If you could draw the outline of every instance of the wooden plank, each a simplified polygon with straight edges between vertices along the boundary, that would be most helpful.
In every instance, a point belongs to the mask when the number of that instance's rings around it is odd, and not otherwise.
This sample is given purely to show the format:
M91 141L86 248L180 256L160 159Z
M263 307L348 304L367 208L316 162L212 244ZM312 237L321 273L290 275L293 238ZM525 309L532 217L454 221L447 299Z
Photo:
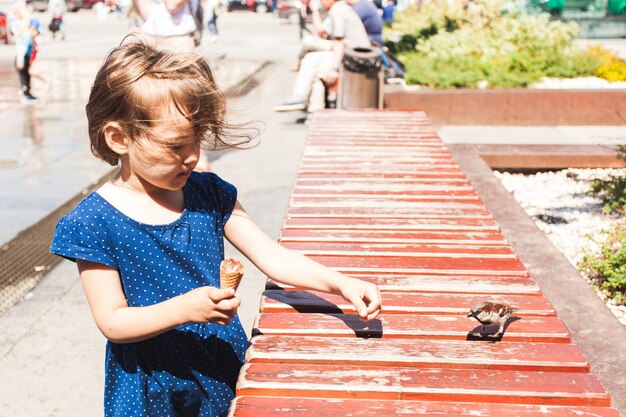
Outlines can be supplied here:
M371 366L402 366L406 367L447 369L530 370L548 372L588 372L589 365L579 348L574 345L565 343L517 342L500 342L494 343L488 339L474 341L380 338L313 337L282 335L255 336L246 354L247 363L260 362L304 364L333 364L340 365L349 364L362 367ZM373 330L384 326L381 321L371 321L363 325Z
M458 293L462 294L475 293L504 295L505 294L540 294L540 290L534 281L529 276L493 275L478 275L460 274L440 275L420 274L415 271L409 271L413 273L400 274L374 273L361 273L353 272L348 275L379 285L380 291L419 293ZM277 283L268 278L266 289L303 289Z
M338 160L357 161L370 162L372 158L376 161L385 162L391 161L396 162L405 161L410 162L434 159L438 161L449 161L446 163L454 163L454 160L447 148L443 146L433 147L421 146L417 141L409 145L402 146L395 142L392 146L385 147L364 145L348 145L344 143L337 142L330 146L321 146L310 143L307 144L302 154L302 161L317 160L334 162Z
M456 207L468 208L479 207L481 208L485 206L478 197L468 196L461 196L447 199L443 196L429 195L408 197L404 198L385 198L381 197L375 198L370 197L366 199L364 197L354 196L331 200L326 196L292 196L290 199L290 205L294 207L302 206L313 207L324 207L329 205L333 207L346 207L369 208L374 207L401 208L411 208L436 207L440 205L450 204Z
M416 189L392 192L392 190L348 190L344 191L331 189L326 189L322 190L316 189L294 189L291 194L292 198L318 198L322 197L327 198L335 198L339 196L342 198L358 198L366 200L373 200L377 201L384 197L396 201L420 201L426 199L434 199L438 197L444 196L450 199L463 201L468 200L472 201L478 198L477 193L472 189L457 190L435 189L428 189L422 190Z
M381 400L326 398L308 398L241 396L234 400L229 417L379 417L436 416L459 417L477 416L484 417L620 417L616 409L605 407L528 405L514 404L445 402Z
M518 309L514 314L521 317L532 316L555 316L556 312L548 299L540 295L526 295L512 294L495 296L491 294L457 294L423 293L389 292L385 291L381 293L384 315L397 314L424 314L457 315L467 314L471 305L484 301L496 301L510 305ZM261 299L260 310L265 313L356 313L354 307L340 296L312 291L299 291L269 290L264 292Z
M408 257L392 256L383 257L370 255L366 258L360 257L312 255L308 257L323 265L343 271L392 271L396 270L399 272L407 270L424 271L440 270L461 272L470 271L478 271L486 273L512 273L517 272L527 274L524 265L516 258L510 259L471 257L447 257L428 254L424 256L417 255Z
M451 177L464 178L464 174L457 165L447 165L447 166L423 164L424 165L413 165L409 167L388 168L382 171L377 171L373 174L371 167L361 167L352 165L348 167L312 165L308 166L300 166L298 176L316 174L325 176L334 175L362 177L368 175L375 175L382 178L389 177L397 177L418 178L422 176L432 178L447 178Z
M503 257L512 258L516 256L511 247L507 245L476 245L428 244L394 243L338 242L303 242L282 242L283 246L307 255L335 255L346 254L346 256L366 256L375 255L379 256L404 254L409 255L426 256L430 255L455 257L463 255L467 256L496 257Z
M330 365L255 363L243 366L236 390L237 396L248 395L332 398L407 400L461 402L590 406L609 407L610 397L596 376L589 373L576 373L521 371L504 371L457 369L426 369L380 366Z
M444 164L433 161L401 165L382 162L371 161L367 164L363 163L339 164L321 161L311 161L313 162L302 161L299 168L300 171L331 172L341 172L345 174L355 174L359 175L365 172L368 172L374 169L390 173L399 173L421 171L444 174L443 175L460 170L457 164L452 161L448 164Z
M316 217L309 217L305 218L299 217L288 217L284 223L284 228L325 229L343 229L352 230L357 232L362 229L373 230L417 230L450 231L501 231L493 219L433 219L381 218L370 218L356 217L350 218ZM459 236L459 239L463 240L463 236Z
M431 203L442 203L451 202L463 204L483 204L477 195L456 195L434 194L424 194L408 196L400 195L395 195L353 194L341 196L330 194L302 194L292 195L290 199L290 204L296 206L308 205L309 206L317 206L327 204L330 200L332 205L339 205L344 207L347 205L354 207L400 207L406 205L410 207L419 206Z
M266 335L285 335L319 337L366 337L387 339L392 338L437 340L475 340L494 341L487 335L496 333L498 326L486 326L483 330L477 321L464 315L424 315L402 314L383 314L373 321L363 322L356 314L328 313L286 313L280 314L262 313L257 316L252 333ZM571 336L562 321L555 317L522 317L514 313L505 326L505 333L499 339L509 342L533 342L566 343L571 342ZM477 333L482 333L481 338L473 335Z
M400 185L408 187L420 187L426 185L442 187L450 186L453 187L466 187L471 185L467 179L457 178L390 178L384 181L380 181L380 179L375 177L360 177L350 177L318 178L296 178L295 187L333 187L337 185L349 185L362 188L369 188L373 186L393 186Z
M487 245L508 245L503 235L498 231L489 230L485 231L425 230L416 229L406 230L371 229L353 230L342 230L342 228L318 228L314 229L282 227L280 238L281 243L290 241L325 242L386 243L392 242L399 243L432 244Z
M353 137L349 136L337 137L333 137L329 134L322 134L310 137L307 142L307 146L333 146L337 145L348 146L364 146L382 148L386 148L398 146L402 146L415 147L421 149L431 149L435 150L440 149L448 150L441 142L433 141L426 143L416 140L415 135L400 135L395 137L385 138L384 142L377 137ZM418 136L423 136L423 134Z
M454 176L458 177L463 173L457 164L416 164L397 166L387 165L380 163L375 167L383 172L381 174L398 174L427 175L430 177L438 176L447 177ZM374 167L372 164L365 166L345 166L334 164L325 164L321 162L313 163L306 163L302 162L300 165L298 175L302 173L322 173L326 174L339 173L346 175L352 175L361 176L371 172Z
M394 198L399 195L404 196L417 196L429 195L433 196L438 195L447 195L456 197L467 196L476 196L477 194L473 188L466 186L426 186L426 185L414 187L415 186L393 185L389 184L383 187L357 187L352 184L342 185L338 184L334 186L322 187L297 187L293 189L292 196L307 196L332 195L344 197L361 196L365 198L377 198L380 196Z
M451 207L444 205L437 207L392 208L376 207L361 208L357 207L336 207L330 203L325 207L290 207L287 212L287 218L303 217L308 218L312 217L319 218L325 217L344 218L390 218L397 219L401 218L422 219L447 219L451 220L458 219L476 219L489 220L493 219L490 213L483 207Z
M367 171L347 171L338 169L322 171L306 170L301 169L298 173L297 179L330 179L343 180L352 178L357 179L399 180L404 179L412 180L421 179L432 181L459 180L468 180L460 169L456 170L429 170L413 171L391 172Z

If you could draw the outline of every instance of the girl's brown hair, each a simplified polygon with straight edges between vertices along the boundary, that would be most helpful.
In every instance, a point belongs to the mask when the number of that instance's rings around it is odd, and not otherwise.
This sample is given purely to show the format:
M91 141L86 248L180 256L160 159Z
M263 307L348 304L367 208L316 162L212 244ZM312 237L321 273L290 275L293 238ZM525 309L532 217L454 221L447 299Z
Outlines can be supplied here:
M104 137L104 126L110 122L117 122L123 127L130 138L150 137L150 129L161 114L164 103L173 103L176 107L191 123L195 134L203 143L204 147L212 150L237 147L250 142L252 136L243 134L233 134L233 126L228 125L225 120L226 106L224 95L217 86L208 63L203 57L195 54L180 54L155 48L140 41L126 39L122 44L111 51L96 76L86 108L92 154L112 165L117 165L120 156L109 148Z

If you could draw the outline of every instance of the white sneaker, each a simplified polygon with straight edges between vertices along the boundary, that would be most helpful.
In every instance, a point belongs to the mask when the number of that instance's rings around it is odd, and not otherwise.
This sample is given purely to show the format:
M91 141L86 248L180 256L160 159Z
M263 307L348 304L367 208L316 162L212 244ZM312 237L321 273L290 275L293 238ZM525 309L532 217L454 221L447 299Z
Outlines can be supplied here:
M37 103L38 99L33 96L29 94L30 95L25 95L21 97L20 103L24 105L29 105Z

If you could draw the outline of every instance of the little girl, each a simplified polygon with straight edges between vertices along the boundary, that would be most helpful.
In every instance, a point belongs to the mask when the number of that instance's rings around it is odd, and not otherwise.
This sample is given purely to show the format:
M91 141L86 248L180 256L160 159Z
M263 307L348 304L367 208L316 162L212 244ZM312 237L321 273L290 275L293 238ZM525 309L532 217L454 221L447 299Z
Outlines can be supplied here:
M213 173L194 172L202 144L210 144L213 149L228 146L224 96L217 88L207 62L199 56L158 50L139 42L124 43L109 54L95 79L86 109L92 150L95 156L120 168L114 177L60 220L51 247L52 252L76 262L87 299L96 324L108 340L106 349L105 416L226 416L248 342L236 313L240 302L232 289L219 290L219 265L224 256L224 237L268 276L280 282L341 295L354 305L363 320L371 320L380 313L381 303L377 286L342 275L278 245L257 227L237 200L236 188Z

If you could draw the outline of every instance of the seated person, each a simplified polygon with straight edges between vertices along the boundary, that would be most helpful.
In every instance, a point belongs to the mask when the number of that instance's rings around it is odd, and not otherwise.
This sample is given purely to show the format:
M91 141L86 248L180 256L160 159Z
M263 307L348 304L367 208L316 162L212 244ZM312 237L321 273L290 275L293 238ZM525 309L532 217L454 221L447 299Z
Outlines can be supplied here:
M291 97L284 104L272 107L274 111L284 111L305 110L313 83L317 75L322 73L322 77L327 85L335 84L339 76L339 68L341 64L345 47L362 47L366 48L370 47L370 40L360 19L348 4L341 0L321 0L323 9L328 13L332 27L331 32L332 50L307 53L301 63Z
M302 44L297 62L291 69L298 72L301 61L308 52L322 51L328 51L332 50L332 43L331 36L332 24L329 18L322 20L320 13L320 0L311 0L309 4L310 4L313 32L304 33L302 39Z
M351 6L361 20L368 35L373 44L380 46L384 45L383 44L382 34L383 20L378 8L376 6L371 0L346 0Z

